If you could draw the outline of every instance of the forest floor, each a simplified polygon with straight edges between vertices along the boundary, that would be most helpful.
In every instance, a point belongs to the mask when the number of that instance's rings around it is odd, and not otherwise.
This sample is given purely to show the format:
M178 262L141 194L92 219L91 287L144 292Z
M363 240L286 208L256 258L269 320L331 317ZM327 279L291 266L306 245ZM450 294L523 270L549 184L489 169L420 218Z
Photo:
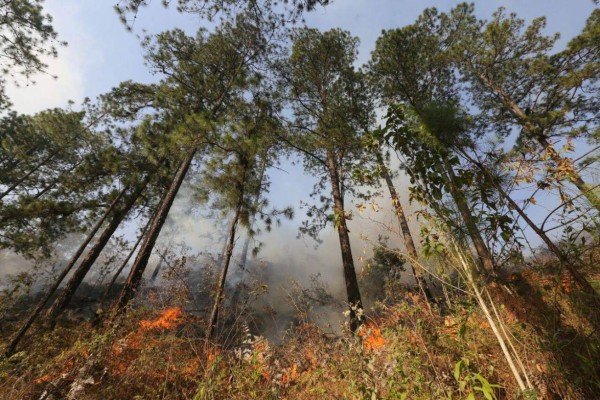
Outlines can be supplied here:
M466 296L454 295L449 308L443 300L440 307L429 308L420 295L402 289L370 311L363 328L356 334L327 335L302 315L279 344L274 344L251 334L244 323L234 337L208 344L203 338L201 318L184 312L178 304L147 305L128 311L126 319L98 328L87 322L64 320L52 331L41 328L22 345L23 350L8 359L0 360L0 398L5 399L286 399L516 399L600 399L600 341L596 321L590 320L571 288L571 282L547 267L511 275L506 285L492 284L488 287L534 390L523 393L519 388L488 322L476 304ZM3 328L4 343L18 324L14 323ZM594 285L600 284L600 276L594 276Z

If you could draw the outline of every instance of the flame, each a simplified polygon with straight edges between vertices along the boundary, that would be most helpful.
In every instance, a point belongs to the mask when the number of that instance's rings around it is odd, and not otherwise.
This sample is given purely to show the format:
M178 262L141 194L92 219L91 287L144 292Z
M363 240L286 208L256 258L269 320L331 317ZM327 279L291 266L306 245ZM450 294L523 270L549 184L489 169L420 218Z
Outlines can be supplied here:
M369 323L360 330L358 334L363 340L362 344L364 350L370 351L382 349L385 345L385 340L381 333L381 331L374 323Z
M154 320L142 320L140 323L140 331L144 332L152 330L165 329L170 329L174 328L180 324L183 314L182 310L178 307L174 307L164 310L158 319Z
M173 307L164 310L157 319L140 321L137 331L132 332L122 339L114 341L112 347L112 353L115 355L113 364L115 375L123 375L127 370L129 366L139 355L142 349L151 347L157 344L157 340L149 335L144 335L151 331L172 329L183 323L183 311L178 307Z

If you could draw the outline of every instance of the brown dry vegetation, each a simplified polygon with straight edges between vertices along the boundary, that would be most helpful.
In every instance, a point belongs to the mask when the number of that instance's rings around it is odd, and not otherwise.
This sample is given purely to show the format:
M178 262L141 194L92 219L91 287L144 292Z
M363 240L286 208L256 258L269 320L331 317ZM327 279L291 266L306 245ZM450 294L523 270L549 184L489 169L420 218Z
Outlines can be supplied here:
M422 297L407 290L397 291L372 309L367 323L356 336L345 334L335 337L325 335L315 323L303 322L288 330L282 343L274 345L243 330L229 345L208 344L203 338L204 321L181 310L181 300L168 304L154 300L146 306L128 311L127 318L101 328L85 323L63 322L53 332L35 335L25 350L0 363L0 397L5 399L145 399L412 399L485 397L481 389L486 383L493 384L493 395L500 399L528 397L542 399L594 399L600 391L600 346L594 326L565 280L552 263L510 277L506 287L493 283L489 287L536 391L521 395L488 323L475 303L459 291L452 295L451 307L442 304L443 312L430 312Z

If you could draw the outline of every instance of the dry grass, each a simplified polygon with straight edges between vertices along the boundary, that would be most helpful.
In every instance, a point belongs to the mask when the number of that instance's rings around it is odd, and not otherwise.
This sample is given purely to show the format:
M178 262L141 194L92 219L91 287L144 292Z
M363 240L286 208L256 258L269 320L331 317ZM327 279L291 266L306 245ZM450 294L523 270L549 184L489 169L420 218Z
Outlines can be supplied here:
M106 399L391 399L465 398L472 393L481 398L479 376L500 387L492 390L498 400L523 397L508 367L492 330L477 306L465 296L455 295L452 308L441 313L431 313L418 295L406 291L392 304L380 305L357 335L327 336L315 324L303 323L290 329L281 345L274 345L246 333L240 335L227 347L206 343L202 337L203 320L185 313L175 304L164 304L131 310L126 320L118 325L96 329L87 324L64 323L52 332L39 334L28 340L26 350L0 362L0 399L40 399L44 393L53 393L53 398ZM600 352L597 338L570 291L565 290L560 280L549 280L540 270L514 277L510 285L516 296L495 284L488 288L526 368L532 375L538 398L593 399L600 391L597 362ZM457 363L461 363L456 379L455 375Z

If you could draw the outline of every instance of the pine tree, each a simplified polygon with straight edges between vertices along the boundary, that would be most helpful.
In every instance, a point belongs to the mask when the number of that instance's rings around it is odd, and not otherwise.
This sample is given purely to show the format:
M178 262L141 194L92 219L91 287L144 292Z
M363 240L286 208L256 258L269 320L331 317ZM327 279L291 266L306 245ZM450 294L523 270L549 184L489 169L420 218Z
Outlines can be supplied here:
M293 148L300 151L305 157L305 168L319 177L319 182L315 188L315 194L326 190L326 184L330 185L331 197L322 196L325 201L322 208L313 206L307 215L316 217L312 224L306 223L300 231L316 236L321 228L330 220L338 231L348 301L350 309L350 327L355 332L361 324L362 302L352 255L345 205L346 195L356 193L356 182L353 178L354 166L366 167L365 163L373 161L361 144L361 137L372 121L372 108L363 74L353 68L353 64L356 59L358 40L347 32L336 29L323 33L313 29L299 29L294 31L291 54L279 67L282 81L286 88L295 118L289 125L290 132L285 140ZM333 214L326 217L326 212L333 204Z
M109 161L118 153L112 144L108 133L94 129L99 120L84 113L55 109L29 116L12 113L0 120L0 136L2 148L0 155L0 182L2 202L0 206L0 247L7 248L32 258L50 255L55 242L68 233L84 230L89 220L93 220L97 209L106 201L103 186L109 184L113 174Z
M583 180L572 159L559 153L555 146L557 140L572 138L589 138L597 128L598 103L597 99L600 49L600 10L594 10L581 34L570 41L566 49L555 53L554 48L558 35L544 36L545 18L536 18L528 25L514 14L507 14L503 8L497 10L490 21L479 20L474 15L473 6L460 5L448 14L441 14L438 19L445 30L455 37L447 52L449 60L454 60L457 70L469 84L468 89L488 128L507 135L514 129L520 129L519 143L530 141L537 143L549 157L551 174L557 182L570 181L596 210L600 210L600 199L596 190Z
M22 83L18 77L23 76L29 84L34 74L46 72L48 67L43 58L57 56L57 46L63 46L67 43L57 41L58 35L52 25L52 17L44 12L42 5L43 0L11 0L0 2L0 35L3 39L0 43L0 112L10 105L10 100L6 97L5 90L7 80L13 80L18 84Z
M277 136L272 133L281 129L275 116L274 104L264 88L252 89L253 96L251 100L238 103L227 116L229 121L225 127L225 132L217 138L218 142L211 143L214 149L211 153L211 158L204 173L203 186L214 198L215 206L231 213L232 217L227 237L227 242L222 261L221 270L206 335L208 339L213 339L217 327L220 305L223 299L226 279L233 253L238 226L250 227L252 217L257 213L266 218L268 228L274 216L281 213L275 210L268 212L264 210L266 203L259 197L268 189L264 177L264 168L269 161L266 157ZM282 210L287 216L291 216L290 210Z
M466 182L462 173L457 174L457 170L462 172L458 159L452 152L453 147L463 147L469 140L464 122L456 113L456 102L458 94L454 75L440 51L448 38L440 33L437 23L435 10L426 10L416 23L403 28L384 32L377 42L370 68L378 84L383 99L388 103L405 101L409 104L423 128L419 139L402 135L402 139L407 141L401 145L404 154L411 160L410 171L420 177L416 178L430 187L429 193L422 193L421 199L432 205L441 200L443 192L448 193L454 201L485 271L492 273L495 269L491 253L483 238L464 190ZM396 123L402 124L403 115L392 118L391 125L401 129ZM390 113L398 112L404 114L397 108L391 108ZM438 207L438 214L444 212ZM417 153L424 157L419 159ZM396 143L401 139L398 135ZM421 140L420 144L413 140ZM436 170L431 172L434 165Z
M253 66L260 62L266 46L261 29L254 21L239 16L235 24L225 23L211 35L201 29L195 37L186 36L182 30L168 31L146 40L145 45L148 52L147 59L152 68L166 76L156 89L156 101L152 104L159 112L161 120L169 124L171 129L179 138L173 151L182 154L179 166L162 198L160 205L137 255L126 283L117 301L117 311L121 311L133 296L140 283L152 251L177 193L198 151L204 151L212 136L219 135L219 121L238 100L247 86Z

